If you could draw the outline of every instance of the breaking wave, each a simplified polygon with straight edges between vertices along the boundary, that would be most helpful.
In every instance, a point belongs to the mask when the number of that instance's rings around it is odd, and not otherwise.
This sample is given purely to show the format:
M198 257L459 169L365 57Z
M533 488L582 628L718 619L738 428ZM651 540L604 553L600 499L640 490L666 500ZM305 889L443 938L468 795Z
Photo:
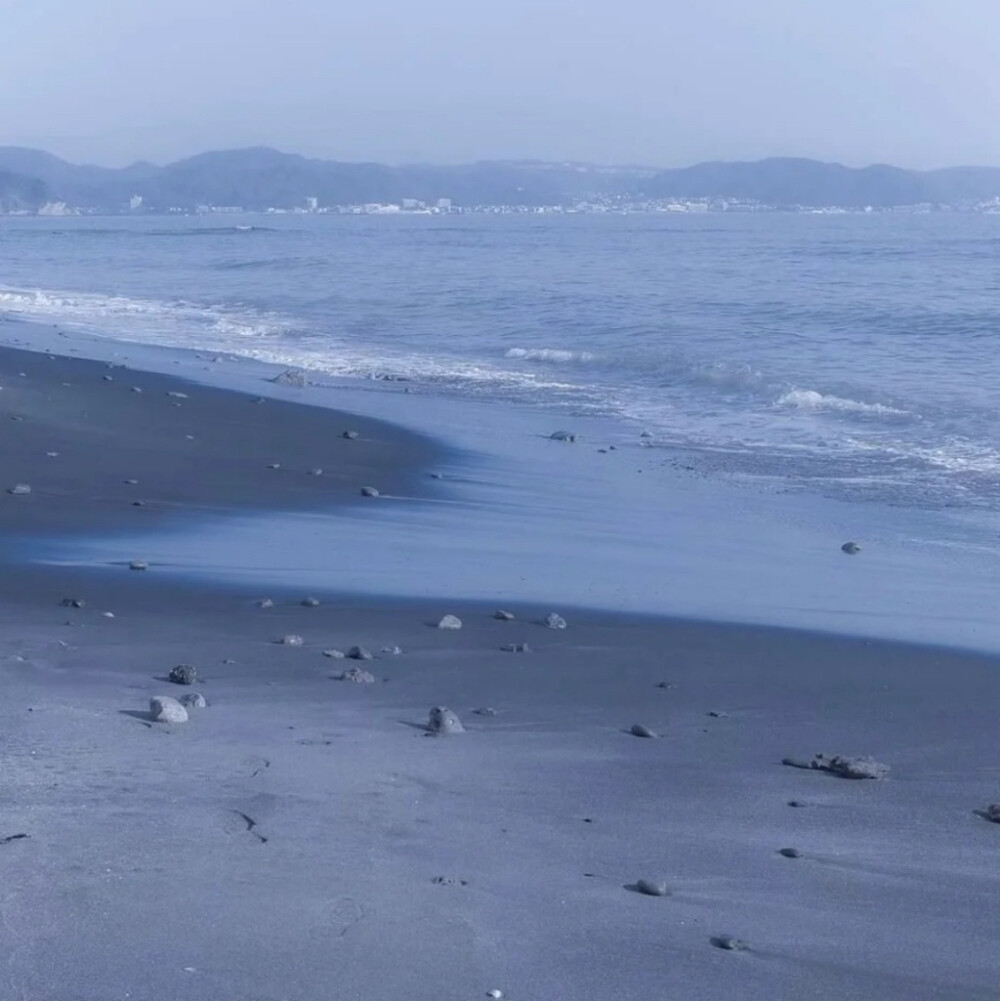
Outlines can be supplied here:
M594 360L594 354L590 352L551 348L520 348L516 347L508 349L505 353L506 358L516 360L540 361L557 363L588 362Z
M776 402L778 406L799 410L826 411L836 411L881 416L903 417L910 416L910 412L879 403L868 403L809 390L794 389L783 394Z

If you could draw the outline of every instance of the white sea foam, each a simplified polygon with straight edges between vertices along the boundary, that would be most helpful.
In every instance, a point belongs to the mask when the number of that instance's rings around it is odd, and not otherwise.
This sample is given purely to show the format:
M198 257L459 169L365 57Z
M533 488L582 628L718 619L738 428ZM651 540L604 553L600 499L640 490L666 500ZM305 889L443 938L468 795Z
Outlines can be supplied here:
M827 410L886 416L910 416L908 411L877 403L868 403L809 390L794 389L785 393L776 401L779 406L793 409L818 411Z
M587 362L594 360L594 354L590 352L551 348L520 348L516 347L506 350L505 357L509 359L552 362L556 363Z

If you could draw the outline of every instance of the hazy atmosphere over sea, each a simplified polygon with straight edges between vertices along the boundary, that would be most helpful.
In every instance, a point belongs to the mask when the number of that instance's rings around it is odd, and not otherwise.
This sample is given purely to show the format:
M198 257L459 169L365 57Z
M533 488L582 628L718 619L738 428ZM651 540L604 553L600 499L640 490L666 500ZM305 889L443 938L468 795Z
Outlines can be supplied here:
M1000 6L981 0L655 3L543 0L491 4L216 0L0 0L0 796L0 1001L720 1001L995 1001L1000 980L999 560L1000 554L1000 62Z

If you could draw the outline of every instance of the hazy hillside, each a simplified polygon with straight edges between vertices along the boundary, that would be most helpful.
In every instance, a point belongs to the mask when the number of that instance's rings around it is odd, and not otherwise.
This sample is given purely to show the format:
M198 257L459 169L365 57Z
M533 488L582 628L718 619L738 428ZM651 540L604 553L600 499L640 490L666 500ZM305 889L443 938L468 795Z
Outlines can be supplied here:
M571 204L580 200L621 196L646 199L711 198L737 199L775 207L891 207L926 203L951 205L1000 197L1000 168L965 168L918 172L880 164L860 169L803 159L770 159L754 162L716 162L657 172L635 168L603 168L589 165L524 162L484 162L461 166L408 165L404 166L323 161L263 148L210 152L162 166L140 163L121 169L74 165L40 150L0 147L0 211L37 208L46 201L63 201L80 208L114 212L126 210L133 195L142 197L144 210L193 209L200 205L237 206L250 210L302 207L310 196L327 206L396 202L409 198L431 203L446 197L458 206Z

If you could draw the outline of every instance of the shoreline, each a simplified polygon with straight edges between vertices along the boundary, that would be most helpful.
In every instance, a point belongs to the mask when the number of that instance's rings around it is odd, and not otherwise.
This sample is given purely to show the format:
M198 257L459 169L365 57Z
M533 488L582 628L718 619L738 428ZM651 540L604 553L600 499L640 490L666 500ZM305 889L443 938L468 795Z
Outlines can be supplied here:
M899 1001L987 1001L1000 975L993 932L1000 910L995 858L1000 828L976 813L1000 798L993 762L1000 673L997 655L776 627L702 621L540 600L512 576L495 602L464 597L458 562L422 563L421 530L437 550L467 545L460 517L494 530L463 564L469 576L491 574L490 546L503 547L522 578L561 549L541 546L553 518L576 534L579 576L599 572L600 538L583 560L580 542L593 525L557 486L570 482L586 507L606 469L587 451L524 435L514 441L529 467L541 457L549 479L536 481L488 439L484 456L361 416L349 420L369 432L355 442L338 438L344 415L291 401L339 397L264 384L268 399L190 384L191 365L164 376L141 376L151 391L131 395L136 373L41 354L30 360L52 392L16 397L0 389L0 408L19 408L6 443L37 492L0 501L0 532L29 532L33 548L60 520L76 533L49 539L70 554L89 539L103 558L77 566L6 561L0 580L0 752L4 768L0 995L20 1001L221 1001L319 1001L407 996L415 1001L464 1001L500 989L510 1001L601 1000L669 995L697 1001L811 996ZM191 525L211 509L228 512L208 532L221 531L246 491L299 525L295 541L257 529L244 545L259 574L195 576L141 547L158 538L168 554L191 552ZM136 485L180 518L153 516L148 534L125 533L128 558L149 559L146 572L110 565L105 526L123 521ZM818 753L872 755L893 769L884 781L852 781L780 763ZM149 697L194 692L210 703L179 724L153 722ZM312 550L329 573L316 588L274 574L286 557L301 564ZM456 711L467 732L434 739L424 729L434 705ZM191 476L187 453L159 449L193 432L213 477ZM709 491L683 479L670 499L678 511L698 507ZM356 492L361 475L397 485L399 496L363 500ZM391 598L385 583L424 578L424 597ZM391 392L371 402L387 411L431 406ZM269 441L242 418L281 413ZM63 422L59 457L45 455L49 421ZM191 689L167 680L178 663L197 669ZM373 653L365 662L327 655L357 644ZM634 892L641 879L667 884L664 898ZM323 477L308 477L318 439L325 449ZM747 942L747 952L713 947L726 935ZM352 666L369 673L370 684L338 679ZM435 628L444 613L461 617L460 631ZM568 620L564 631L541 624L553 610ZM397 550L394 564L374 551L373 539ZM345 525L337 546L319 526ZM836 551L834 567L865 568ZM142 461L138 485L118 483ZM380 599L354 585L382 582ZM59 483L47 463L65 459ZM187 398L167 397L186 378ZM194 432L175 423L197 413ZM639 740L637 723L658 736Z

